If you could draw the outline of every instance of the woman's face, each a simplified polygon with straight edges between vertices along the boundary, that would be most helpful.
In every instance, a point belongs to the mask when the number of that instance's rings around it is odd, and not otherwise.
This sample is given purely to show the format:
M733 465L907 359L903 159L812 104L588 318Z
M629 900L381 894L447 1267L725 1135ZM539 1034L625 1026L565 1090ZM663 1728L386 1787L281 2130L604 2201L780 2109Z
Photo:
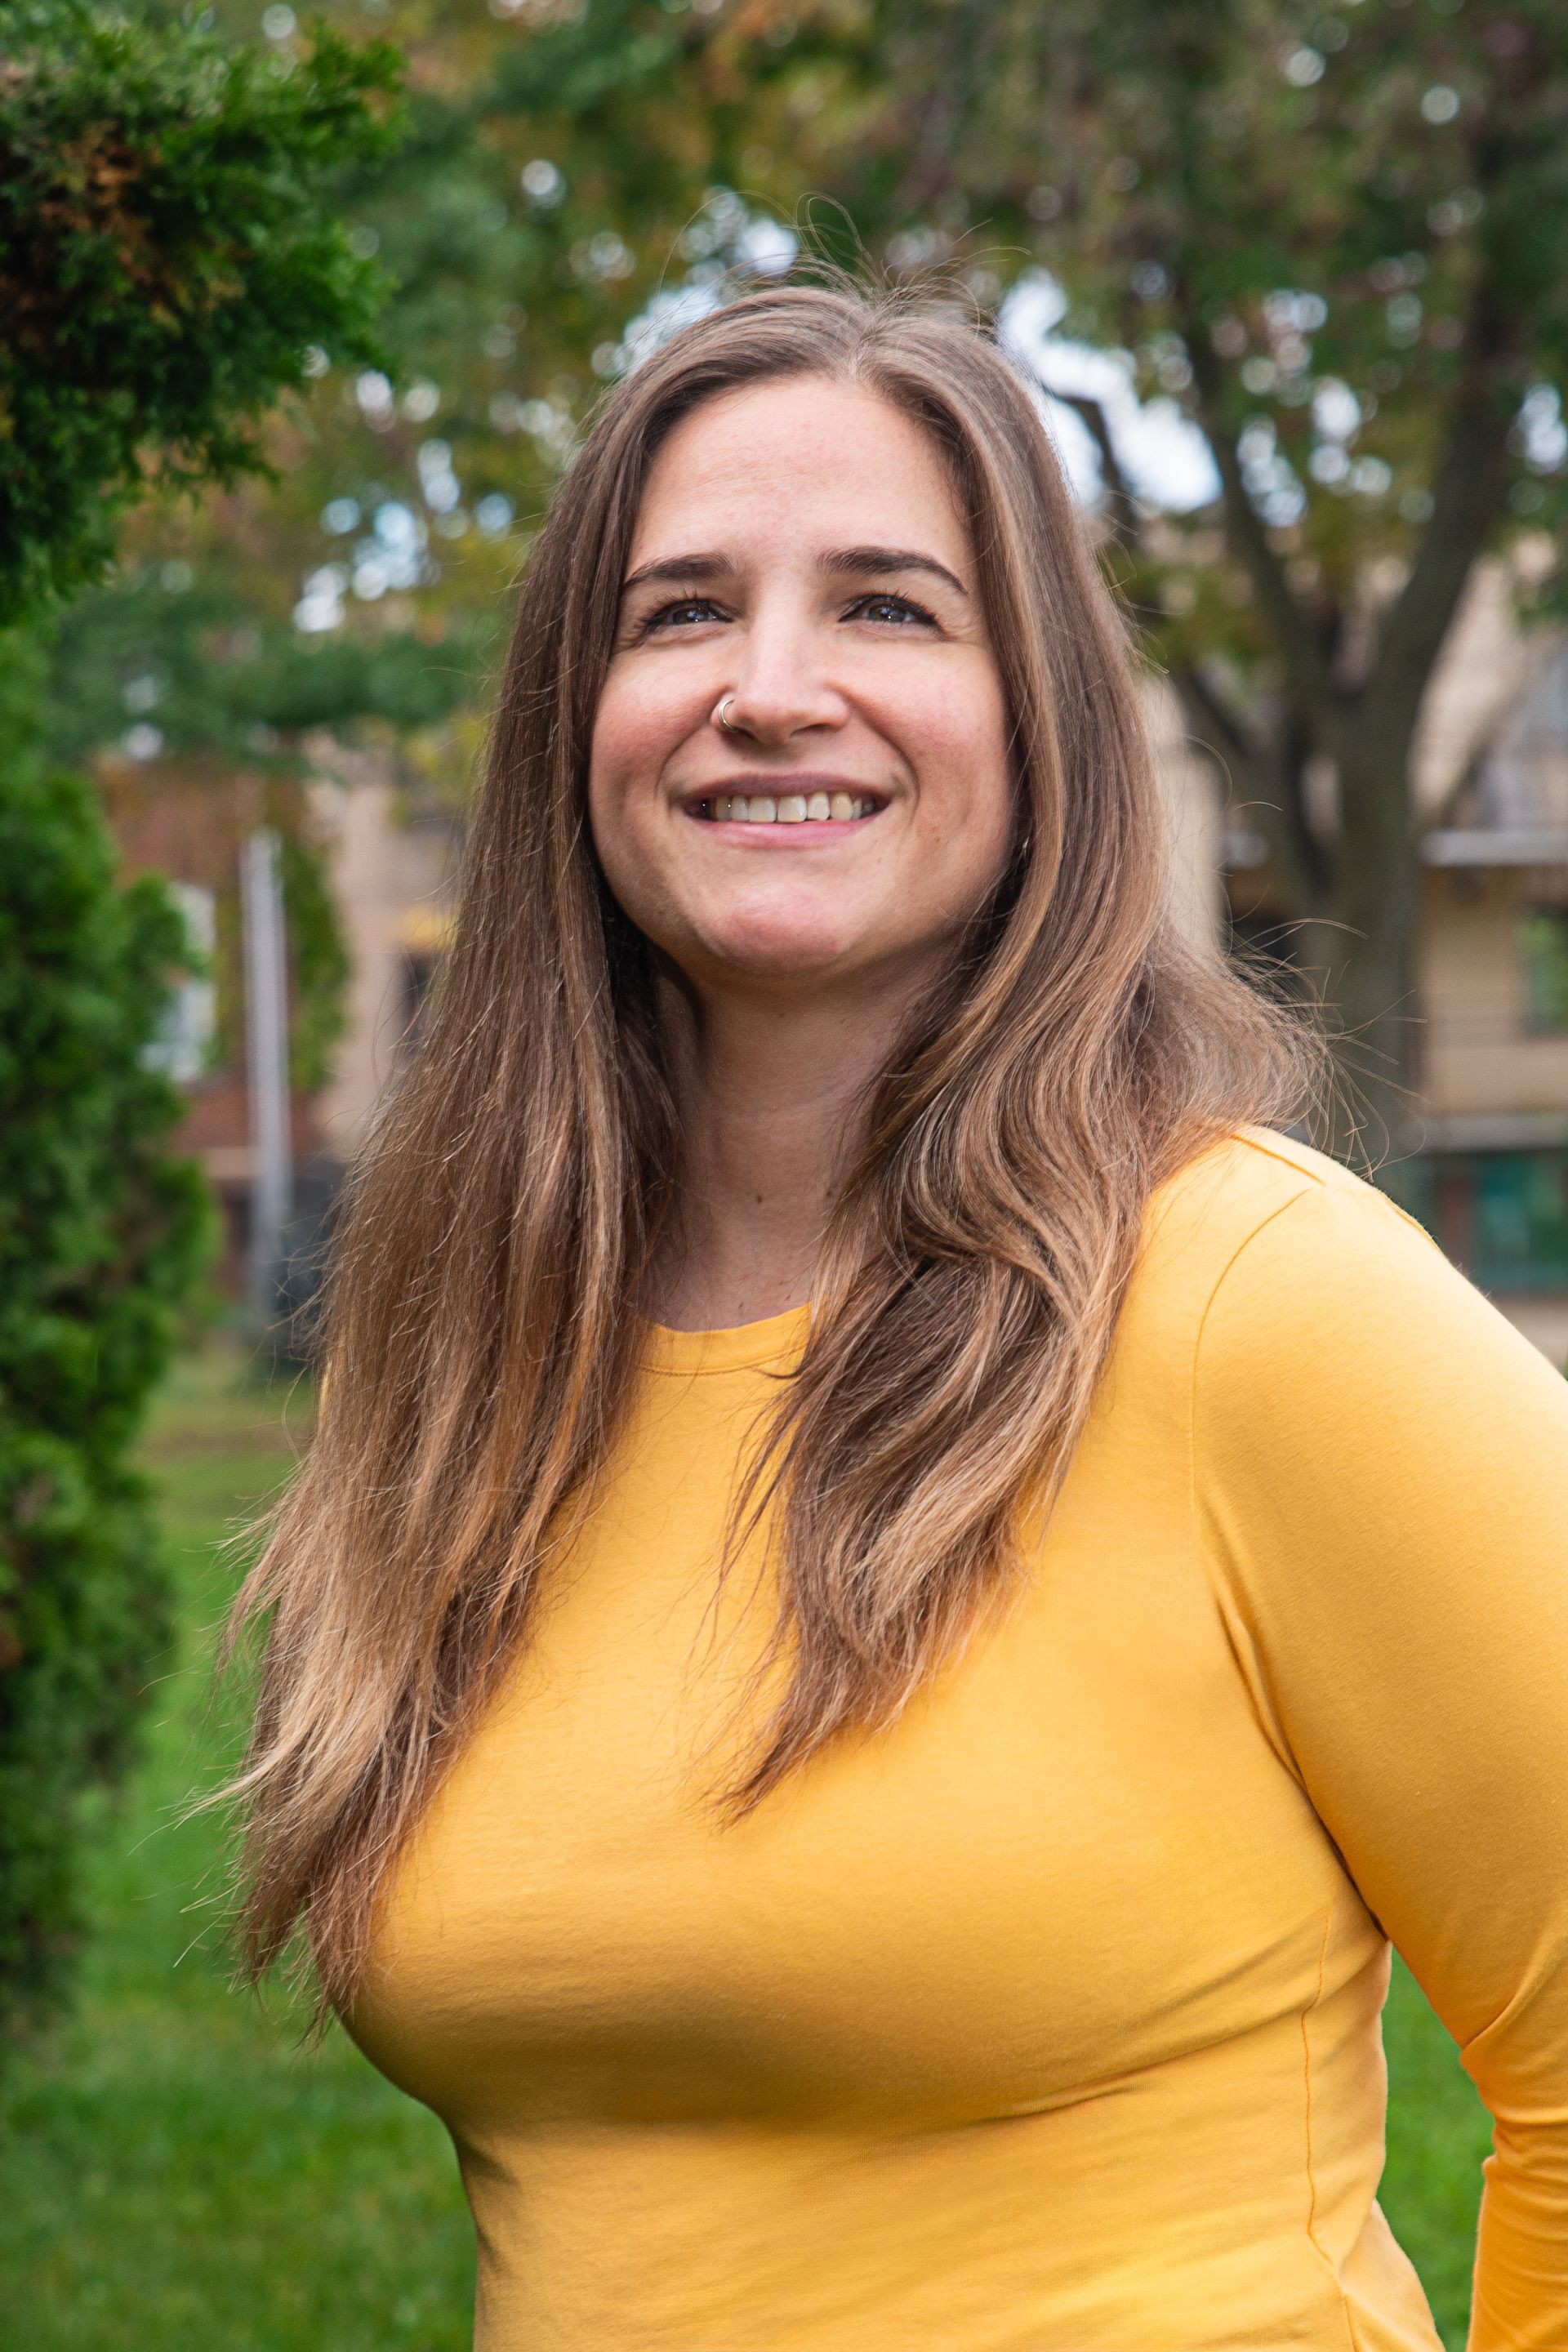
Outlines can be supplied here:
M718 396L681 422L661 448L649 478L626 570L616 644L595 717L588 784L593 837L612 892L632 919L698 986L788 989L842 979L917 980L986 901L1007 863L1014 822L1003 689L983 617L968 530L937 449L916 425L874 393L809 376L764 383Z

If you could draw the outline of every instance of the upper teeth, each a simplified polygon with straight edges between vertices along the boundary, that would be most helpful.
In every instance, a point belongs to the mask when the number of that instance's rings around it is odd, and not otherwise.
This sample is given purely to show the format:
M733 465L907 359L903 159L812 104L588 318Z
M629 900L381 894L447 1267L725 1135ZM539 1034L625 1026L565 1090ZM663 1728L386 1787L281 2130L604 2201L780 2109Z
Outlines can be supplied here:
M720 795L703 804L715 821L798 824L806 821L849 821L872 814L877 804L871 798L840 792L830 794L819 791L809 795Z

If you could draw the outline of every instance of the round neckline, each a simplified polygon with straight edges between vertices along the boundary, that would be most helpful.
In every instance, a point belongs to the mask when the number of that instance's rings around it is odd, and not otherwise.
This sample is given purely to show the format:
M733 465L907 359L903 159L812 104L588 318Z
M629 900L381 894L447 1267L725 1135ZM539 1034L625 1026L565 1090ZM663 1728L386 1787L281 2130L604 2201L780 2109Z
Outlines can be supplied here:
M809 1303L759 1320L734 1327L706 1330L681 1330L642 1318L643 1344L641 1361L645 1370L686 1376L732 1371L797 1356L803 1351L811 1315Z

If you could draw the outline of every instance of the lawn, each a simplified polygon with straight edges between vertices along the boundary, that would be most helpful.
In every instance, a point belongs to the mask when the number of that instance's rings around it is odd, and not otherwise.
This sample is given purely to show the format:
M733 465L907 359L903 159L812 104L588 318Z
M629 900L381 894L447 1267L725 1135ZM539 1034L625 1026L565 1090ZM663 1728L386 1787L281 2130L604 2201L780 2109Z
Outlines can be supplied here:
M182 1593L182 1642L160 1685L139 1775L99 1824L91 1895L94 1927L72 2018L11 2071L0 2129L0 2260L8 2347L38 2352L458 2352L468 2343L471 2241L447 2140L434 2119L382 2082L340 2033L308 2054L287 2018L268 2018L228 1987L214 1925L220 1837L211 1821L178 1822L181 1801L223 1752L224 1734L205 1713L211 1633L233 1584L220 1539L284 1475L309 1415L304 1401L263 1393L231 1356L217 1351L184 1362L162 1401L147 1443ZM1393 2089L1384 2210L1418 2265L1449 2346L1462 2345L1486 2117L1447 2041L1406 1974L1398 1970L1385 2022Z
M340 2032L307 2054L289 2019L267 2017L228 1986L212 1916L221 1837L212 1820L179 1823L180 1804L225 1748L206 1705L211 1634L234 1582L220 1539L285 1474L309 1407L263 1393L231 1356L217 1352L182 1364L155 1413L147 1452L164 1495L164 1523L181 1587L184 1640L154 1701L142 1769L103 1822L91 1892L95 1926L73 2017L9 2079L0 2137L0 2340L23 2352L461 2352L470 2338L471 2236L447 2137L432 2116L390 2089Z

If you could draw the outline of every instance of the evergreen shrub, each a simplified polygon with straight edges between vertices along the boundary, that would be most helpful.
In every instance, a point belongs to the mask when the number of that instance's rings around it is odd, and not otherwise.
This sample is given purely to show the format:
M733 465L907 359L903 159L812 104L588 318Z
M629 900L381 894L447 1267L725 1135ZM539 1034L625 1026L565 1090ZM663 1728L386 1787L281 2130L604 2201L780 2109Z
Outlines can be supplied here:
M0 2033L39 2011L59 1993L80 1925L74 1823L84 1789L114 1778L127 1760L136 1707L167 1643L166 1591L147 1488L127 1459L142 1410L177 1338L180 1316L212 1244L215 1219L199 1171L169 1156L165 1140L184 1105L152 1057L172 980L192 961L181 914L155 879L118 884L114 851L89 786L30 754L16 686L30 650L13 640L0 650L12 691L0 694Z
M39 616L105 572L122 510L156 484L189 489L269 469L262 438L268 411L332 362L381 363L372 325L385 281L354 248L335 198L343 173L388 152L402 135L400 58L386 42L353 43L319 25L288 56L227 42L207 11L97 7L89 0L0 0L0 619L14 634L0 641L0 2035L59 1994L80 1925L76 1831L81 1795L124 1768L138 1703L168 1642L167 1601L147 1492L129 1459L142 1408L168 1358L216 1222L199 1174L165 1149L183 1104L156 1066L157 1034L172 977L191 959L179 914L157 881L118 884L113 850L89 785L41 754Z

